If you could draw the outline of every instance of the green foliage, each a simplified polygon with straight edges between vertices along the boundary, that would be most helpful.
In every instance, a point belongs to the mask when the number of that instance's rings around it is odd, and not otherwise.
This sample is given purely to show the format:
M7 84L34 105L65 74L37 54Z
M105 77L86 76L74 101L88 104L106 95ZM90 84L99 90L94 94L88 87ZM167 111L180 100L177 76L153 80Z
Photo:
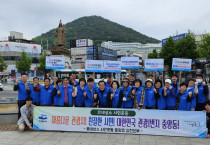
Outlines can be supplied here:
M4 67L6 69L8 65L9 64L5 63L3 58L0 53L0 72L3 71Z
M83 17L68 23L64 25L64 26L66 30L65 36L66 44L66 48L69 49L70 47L70 40L75 39L80 39L85 38L94 40L94 45L96 45L100 46L102 42L106 41L125 42L130 42L151 43L156 43L160 42L159 40L149 37L138 32L132 29L113 22L103 18L99 16L90 16L88 17ZM48 39L49 48L51 48L54 42L55 44L56 40L55 36L56 32L56 29L53 29L48 32L41 35L33 39L34 40L38 43L41 44L42 41L43 48L46 49L47 41Z
M199 47L198 52L199 50L199 54L201 58L210 59L210 35L206 34L205 33L202 37L202 39L201 43L198 44Z
M43 54L39 59L39 66L37 66L37 69L40 71L47 73L51 71L52 70L46 69L45 70L46 62L46 56L47 56L46 52L44 52L44 56Z
M31 66L32 60L28 57L27 56L24 50L21 54L20 60L16 61L16 67L18 70L19 71L26 71L30 70Z
M158 58L159 56L158 51L157 53L156 49L153 49L153 52L152 52L148 54L148 58Z

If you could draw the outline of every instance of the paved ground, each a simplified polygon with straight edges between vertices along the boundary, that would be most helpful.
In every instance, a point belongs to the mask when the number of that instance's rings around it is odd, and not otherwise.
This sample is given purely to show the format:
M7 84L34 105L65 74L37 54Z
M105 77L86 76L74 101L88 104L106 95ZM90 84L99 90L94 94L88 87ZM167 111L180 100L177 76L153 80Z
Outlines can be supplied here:
M16 103L17 101L18 91L13 91L13 86L8 84L2 84L4 85L3 89L5 90L1 91L0 92L0 103Z
M58 132L36 131L27 131L22 133L18 131L1 131L0 134L0 145L6 145L11 144L16 145L20 144L21 145L39 145L37 144L44 145L77 145L81 144L88 145L210 145L210 139L193 138L177 137L158 136L142 135L134 135L112 134L90 133L65 132Z

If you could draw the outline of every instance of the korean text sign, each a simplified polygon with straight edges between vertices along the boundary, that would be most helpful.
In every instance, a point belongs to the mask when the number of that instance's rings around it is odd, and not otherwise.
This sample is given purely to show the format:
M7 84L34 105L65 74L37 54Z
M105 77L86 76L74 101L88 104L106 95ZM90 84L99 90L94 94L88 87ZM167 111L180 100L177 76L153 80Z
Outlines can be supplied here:
M121 69L139 69L139 57L121 57Z
M163 71L164 69L164 59L146 59L145 62L145 71Z
M190 72L191 70L192 59L187 59L173 58L172 66L172 70L177 71L186 71Z
M64 57L59 57L47 56L46 59L46 69L65 69L65 62Z

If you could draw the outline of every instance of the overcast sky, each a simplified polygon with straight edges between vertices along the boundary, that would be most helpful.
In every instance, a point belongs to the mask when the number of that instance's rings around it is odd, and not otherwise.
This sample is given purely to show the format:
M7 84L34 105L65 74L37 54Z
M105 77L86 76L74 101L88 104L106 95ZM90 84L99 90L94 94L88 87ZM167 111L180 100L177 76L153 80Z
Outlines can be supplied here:
M195 34L210 33L210 0L1 0L0 9L0 39L9 36L9 31L15 31L22 32L25 39L30 39L48 31L58 26L60 18L64 24L72 21L78 18L85 16L97 15L131 28L150 37L156 38L160 40L169 36L170 35L175 35L177 31L179 33L177 34L186 33L190 28Z

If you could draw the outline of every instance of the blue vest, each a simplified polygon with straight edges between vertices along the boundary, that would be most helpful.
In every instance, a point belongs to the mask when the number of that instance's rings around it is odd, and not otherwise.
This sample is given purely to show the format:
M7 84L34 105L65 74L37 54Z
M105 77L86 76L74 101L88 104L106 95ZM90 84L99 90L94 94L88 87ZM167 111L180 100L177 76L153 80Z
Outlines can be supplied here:
M26 90L25 84L21 81L19 82L18 83L19 87L18 92L18 100L26 100L27 97L29 97L29 94ZM28 82L27 81L28 85L28 88L32 87L30 86L32 85Z
M166 100L162 93L163 89L164 88L159 88L158 92L160 96L161 97L157 99L157 108L160 109L166 109Z
M166 106L170 106L170 107L174 106L175 108L176 104L176 95L175 88L172 87L171 91L168 87L166 91L167 92L166 105Z
M40 105L52 105L52 95L53 87L50 86L47 90L44 86L41 86L40 99Z
M106 88L110 89L111 87L107 81L106 84Z
M189 88L188 91L188 92L192 92L192 99L190 103L189 101L190 107L191 108L196 108L196 96L193 95L193 93L195 89L195 87L191 87L193 88Z
M152 86L149 90L146 86L145 90L145 94L146 106L149 107L155 107L156 105L156 99L154 93L154 87Z
M176 88L174 89L178 88L177 89L176 91L177 91L179 86L179 82L176 83ZM171 82L171 86L173 87L173 82Z
M120 107L125 108L133 108L133 99L129 100L131 101L124 101L122 102L122 106ZM125 97L127 100L129 92L133 89L132 88L128 86L125 91L124 95L122 96ZM124 91L124 87L121 88L122 92Z
M178 110L190 111L190 105L188 105L189 103L188 101L187 103L188 91L186 91L181 95L179 103ZM178 90L177 92L177 96L178 94L181 90Z
M40 103L40 92L35 92L33 89L34 85L31 85L30 90L30 97L34 98L33 99L33 103ZM39 85L38 83L38 87L41 87L40 83Z
M54 87L54 83L52 83L51 82L50 87Z
M60 97L58 97L58 106L64 106L64 101L65 89L64 85L63 85L59 87L60 91ZM69 85L67 88L68 95L67 93L68 97L68 101L69 103L67 104L72 105L73 105L73 99L72 95L73 91L73 85Z
M106 101L108 100L107 99L108 95L107 97L109 90L108 86L107 88L106 86L105 89L102 95L100 89L101 88L97 88L96 90L99 100L99 104L102 106L106 107L107 103L110 103Z
M86 96L87 94L87 99L85 101L85 107L92 107L94 100L94 96L96 89L96 87L93 87L93 91L92 93L88 86L85 86Z
M197 103L205 103L206 101L206 97L204 93L204 90L202 82L201 85L198 86L198 92Z
M138 106L140 103L141 99L141 95L143 88L144 87L140 87L137 91L137 98ZM136 88L133 89L136 91ZM145 106L145 102L144 105L142 106Z
M120 91L122 91L118 88L117 88L113 97L112 98L112 106L113 108L117 108L119 103L119 99ZM113 90L111 90L111 94L113 94Z
M77 92L76 101L76 105L79 106L83 106L84 100L84 90L82 90L82 89L78 84L77 88Z
M93 87L96 88L98 88L97 84L98 85L95 81ZM87 86L88 88L88 84L87 82L85 88Z

